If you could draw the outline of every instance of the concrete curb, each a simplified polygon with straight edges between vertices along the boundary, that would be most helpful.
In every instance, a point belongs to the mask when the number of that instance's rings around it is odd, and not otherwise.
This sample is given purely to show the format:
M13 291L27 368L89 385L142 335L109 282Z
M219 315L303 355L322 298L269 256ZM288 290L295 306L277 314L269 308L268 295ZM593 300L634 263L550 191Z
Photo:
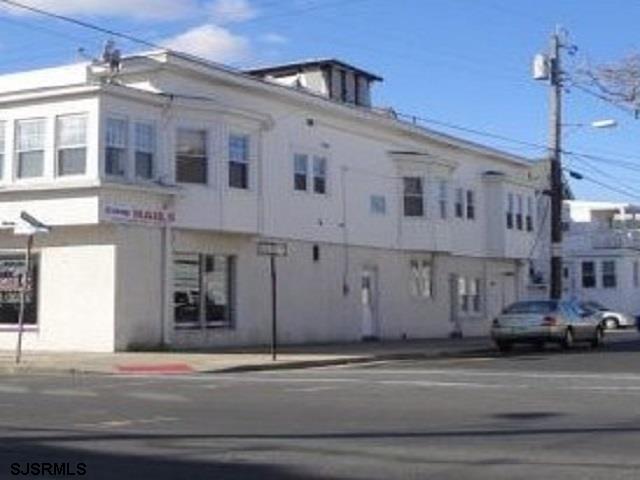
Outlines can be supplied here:
M0 375L54 375L58 374L81 375L180 375L188 374L195 375L201 374L257 372L262 371L293 370L334 366L374 363L384 361L396 361L461 357L491 353L493 349L488 346L480 348L477 344L467 349L419 351L383 354L379 354L308 360L293 360L224 366L217 368L211 368L191 366L191 371L186 372L123 371L120 365L113 364L101 368L89 366L55 368L30 364L18 365L0 365Z
M279 363L272 363L241 365L211 370L200 371L199 373L236 373L257 371L286 370L313 368L328 366L335 366L372 363L376 362L429 359L461 357L477 354L483 354L493 352L490 348L475 349L453 352L445 351L406 353L335 359L300 361L291 361Z

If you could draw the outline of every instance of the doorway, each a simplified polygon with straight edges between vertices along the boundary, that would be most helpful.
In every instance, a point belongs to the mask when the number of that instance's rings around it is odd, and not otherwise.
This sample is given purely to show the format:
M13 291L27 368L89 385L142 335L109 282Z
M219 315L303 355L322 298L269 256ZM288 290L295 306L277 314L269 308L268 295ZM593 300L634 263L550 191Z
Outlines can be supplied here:
M378 340L380 337L378 311L378 272L376 267L364 267L361 274L361 294L362 316L362 323L361 332L362 340Z

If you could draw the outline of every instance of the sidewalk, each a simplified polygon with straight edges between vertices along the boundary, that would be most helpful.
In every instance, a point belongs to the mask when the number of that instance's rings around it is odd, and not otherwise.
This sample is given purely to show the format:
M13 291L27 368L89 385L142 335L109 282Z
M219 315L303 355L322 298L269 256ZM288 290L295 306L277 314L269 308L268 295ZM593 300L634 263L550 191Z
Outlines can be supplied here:
M437 339L301 346L284 346L280 348L277 361L272 361L267 349L248 348L244 349L226 349L222 351L174 352L133 352L96 354L92 353L46 353L24 352L20 366L15 364L14 352L0 351L0 374L32 373L36 374L73 373L117 374L154 374L223 373L283 369L293 369L395 360L447 357L485 352L493 347L487 336L461 339Z

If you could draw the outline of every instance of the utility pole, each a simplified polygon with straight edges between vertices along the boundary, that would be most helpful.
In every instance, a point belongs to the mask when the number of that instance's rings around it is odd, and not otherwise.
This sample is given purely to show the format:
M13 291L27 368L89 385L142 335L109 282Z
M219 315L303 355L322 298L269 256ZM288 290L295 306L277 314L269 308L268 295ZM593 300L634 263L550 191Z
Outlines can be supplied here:
M549 99L549 141L548 145L550 172L550 187L548 192L550 199L551 218L550 285L550 299L561 299L562 293L562 209L564 192L562 170L562 148L561 144L562 136L562 100L563 74L561 66L561 52L564 46L561 36L561 31L558 27L551 36L549 53L535 55L533 67L533 79L549 81L550 90Z
M558 30L551 35L549 59L550 100L549 119L550 186L551 216L551 252L550 275L550 299L557 300L562 297L562 210L564 191L562 177L562 149L561 145L562 125L562 92L561 45L560 34Z

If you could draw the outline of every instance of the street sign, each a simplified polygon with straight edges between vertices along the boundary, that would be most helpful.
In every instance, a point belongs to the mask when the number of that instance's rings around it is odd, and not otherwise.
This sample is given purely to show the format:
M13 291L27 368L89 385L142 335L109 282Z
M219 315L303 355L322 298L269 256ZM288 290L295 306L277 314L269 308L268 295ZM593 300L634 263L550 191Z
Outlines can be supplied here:
M263 241L259 241L257 245L257 252L259 256L286 257L288 252L287 244L282 242Z

